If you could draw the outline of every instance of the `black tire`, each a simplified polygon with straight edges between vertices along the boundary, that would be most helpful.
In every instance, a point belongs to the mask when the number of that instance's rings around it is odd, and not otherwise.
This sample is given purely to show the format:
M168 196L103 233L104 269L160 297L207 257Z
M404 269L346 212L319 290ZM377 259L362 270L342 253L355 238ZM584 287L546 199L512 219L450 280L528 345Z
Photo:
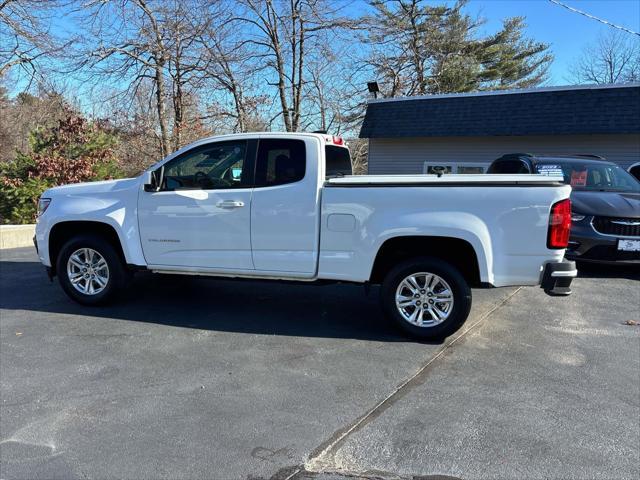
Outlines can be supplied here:
M58 256L56 264L56 271L61 287L70 298L83 305L104 305L111 301L120 288L124 286L129 276L125 266L120 256L116 250L109 242L97 235L80 235L72 238L64 244ZM84 248L89 248L99 253L107 263L108 271L108 281L101 292L93 294L85 294L77 290L72 284L67 273L67 264L71 255L78 250Z
M388 272L383 281L381 291L381 298L382 306L386 316L406 334L412 337L422 339L441 339L450 335L459 329L468 317L471 308L472 300L471 290L463 276L454 266L440 259L429 257L419 257L402 262ZM447 283L452 291L453 305L447 318L440 323L430 326L423 326L413 325L403 317L396 306L396 292L401 282L412 273L427 272L437 275Z

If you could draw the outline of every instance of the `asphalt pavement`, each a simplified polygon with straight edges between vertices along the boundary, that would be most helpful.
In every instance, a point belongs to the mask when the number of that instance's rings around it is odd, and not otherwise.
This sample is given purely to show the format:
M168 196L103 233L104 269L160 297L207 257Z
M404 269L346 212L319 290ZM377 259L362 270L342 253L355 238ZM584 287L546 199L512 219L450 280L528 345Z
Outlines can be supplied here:
M177 478L264 479L342 478L346 475L368 478L637 478L640 474L640 327L626 324L640 321L640 276L636 271L598 269L576 280L573 297L549 298L538 288L475 290L473 312L463 329L444 343L417 343L401 336L382 318L375 290L367 297L361 287L350 285L316 286L141 274L115 306L92 308L71 303L56 283L49 282L32 249L0 250L0 478Z

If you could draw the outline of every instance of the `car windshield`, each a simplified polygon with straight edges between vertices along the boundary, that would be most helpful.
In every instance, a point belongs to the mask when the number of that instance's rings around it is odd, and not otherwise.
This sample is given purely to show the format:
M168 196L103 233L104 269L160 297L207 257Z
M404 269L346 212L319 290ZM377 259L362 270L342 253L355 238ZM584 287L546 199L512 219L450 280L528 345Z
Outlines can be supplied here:
M640 192L640 182L623 169L614 164L593 162L586 162L578 160L552 160L554 161L541 162L536 165L536 169L537 173L550 174L559 174L561 170L565 183L569 184L576 190L608 191L627 192Z

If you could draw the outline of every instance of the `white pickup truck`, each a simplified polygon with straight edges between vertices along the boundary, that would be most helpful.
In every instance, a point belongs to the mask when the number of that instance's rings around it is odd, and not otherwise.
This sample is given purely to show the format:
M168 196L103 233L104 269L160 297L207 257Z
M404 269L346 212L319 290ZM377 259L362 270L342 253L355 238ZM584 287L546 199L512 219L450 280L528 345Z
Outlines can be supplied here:
M471 308L471 286L540 285L550 294L568 294L571 281L576 274L575 263L563 260L570 227L570 188L558 179L537 175L467 175L351 176L350 154L339 137L307 133L258 133L212 137L193 143L152 166L138 178L61 186L46 191L40 200L35 242L39 257L51 277L57 275L66 294L80 303L94 305L110 300L136 269L168 274L180 274L312 282L329 281L381 284L381 303L387 317L411 335L424 338L443 337L460 328Z

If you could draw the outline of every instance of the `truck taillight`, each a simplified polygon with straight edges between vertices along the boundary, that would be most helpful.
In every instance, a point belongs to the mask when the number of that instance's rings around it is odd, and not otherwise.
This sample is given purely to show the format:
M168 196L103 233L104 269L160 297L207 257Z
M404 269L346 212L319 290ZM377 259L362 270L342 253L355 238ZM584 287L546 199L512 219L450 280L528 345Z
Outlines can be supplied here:
M552 205L550 215L547 242L547 247L550 249L562 249L567 248L570 234L571 222L571 203L569 199L565 199Z

